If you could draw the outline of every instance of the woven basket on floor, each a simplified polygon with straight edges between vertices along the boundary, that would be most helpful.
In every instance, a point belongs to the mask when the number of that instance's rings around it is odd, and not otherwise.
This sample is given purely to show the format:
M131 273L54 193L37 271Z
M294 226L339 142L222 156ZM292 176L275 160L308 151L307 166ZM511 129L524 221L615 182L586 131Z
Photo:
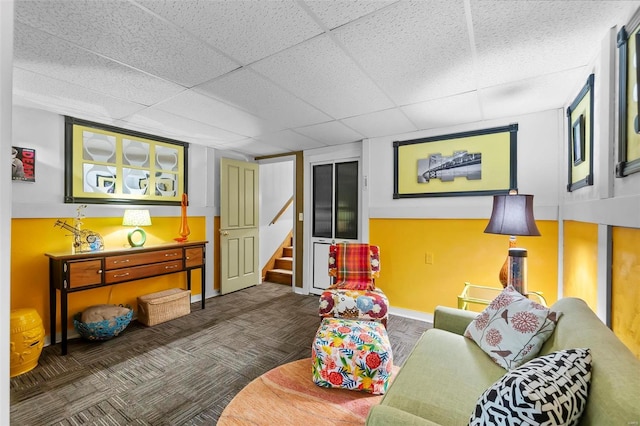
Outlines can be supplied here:
M154 325L174 319L186 315L190 314L190 291L176 288L138 297L138 321L148 326Z

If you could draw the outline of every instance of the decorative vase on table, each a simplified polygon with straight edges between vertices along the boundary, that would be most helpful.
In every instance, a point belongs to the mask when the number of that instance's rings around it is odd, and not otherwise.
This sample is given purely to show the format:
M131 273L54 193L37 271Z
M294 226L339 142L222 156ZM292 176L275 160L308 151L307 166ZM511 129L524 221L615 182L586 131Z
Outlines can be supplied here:
M174 241L183 242L187 241L188 237L190 233L190 229L187 222L187 211L188 199L187 194L183 193L181 203L181 222L179 232L180 237L174 239L176 240Z

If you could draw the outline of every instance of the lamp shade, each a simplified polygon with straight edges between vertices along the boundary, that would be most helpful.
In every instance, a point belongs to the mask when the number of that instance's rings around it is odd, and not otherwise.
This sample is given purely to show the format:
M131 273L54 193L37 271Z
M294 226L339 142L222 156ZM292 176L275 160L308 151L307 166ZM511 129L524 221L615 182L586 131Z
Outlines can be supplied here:
M149 226L152 224L149 211L150 210L145 209L141 210L125 210L123 218L122 226L135 226L137 227L142 226Z
M493 208L490 220L484 232L487 233L523 236L540 236L541 234L536 225L533 213L533 195L515 194L507 195L495 195L493 199Z

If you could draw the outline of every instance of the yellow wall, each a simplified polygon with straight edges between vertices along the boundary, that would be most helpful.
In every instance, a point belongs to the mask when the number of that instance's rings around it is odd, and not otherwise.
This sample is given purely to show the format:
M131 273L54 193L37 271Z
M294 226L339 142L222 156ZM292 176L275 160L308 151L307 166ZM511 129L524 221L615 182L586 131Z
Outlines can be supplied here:
M563 275L563 297L576 297L584 300L595 313L597 310L597 292L598 284L597 280L598 250L598 225L596 224L573 221L565 221L564 226Z
M508 254L508 235L484 234L487 220L426 219L371 219L369 242L380 246L381 266L380 278L376 280L376 285L384 291L393 307L432 313L437 305L455 307L464 282L501 287L498 278L498 273ZM532 291L542 291L549 305L557 300L558 229L556 221L537 221L542 237L518 237L518 246L528 248L528 288ZM426 264L426 258L430 253L433 260L432 264Z
M639 359L640 357L640 235L640 229L614 227L612 233L613 246L612 253L612 330Z
M68 236L69 232L54 226L56 219L12 219L11 269L11 309L24 308L35 308L41 316L45 330L49 332L49 288L48 259L44 254L48 252L60 253L70 251L72 238ZM137 309L136 296L175 287L186 288L186 274L181 273L147 279L69 294L69 316L81 311L88 306L107 303L120 304L128 304ZM122 227L122 218L84 218L82 227L101 234L105 243L105 249L117 249L128 246L127 239L128 228ZM173 241L180 227L180 217L152 217L153 226L145 227L147 238L145 247ZM189 217L190 240L205 240L205 219L201 217ZM193 271L192 294L200 294L201 271ZM73 219L67 218L66 222L73 225ZM74 327L71 320L67 328Z

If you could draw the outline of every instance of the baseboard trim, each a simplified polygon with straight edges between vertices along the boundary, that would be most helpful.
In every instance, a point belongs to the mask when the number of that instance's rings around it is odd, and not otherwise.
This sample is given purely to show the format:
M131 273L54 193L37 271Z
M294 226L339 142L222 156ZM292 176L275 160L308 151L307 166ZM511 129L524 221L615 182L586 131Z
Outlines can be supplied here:
M433 314L401 308L389 307L389 314L399 316L415 320L426 322L433 324Z

